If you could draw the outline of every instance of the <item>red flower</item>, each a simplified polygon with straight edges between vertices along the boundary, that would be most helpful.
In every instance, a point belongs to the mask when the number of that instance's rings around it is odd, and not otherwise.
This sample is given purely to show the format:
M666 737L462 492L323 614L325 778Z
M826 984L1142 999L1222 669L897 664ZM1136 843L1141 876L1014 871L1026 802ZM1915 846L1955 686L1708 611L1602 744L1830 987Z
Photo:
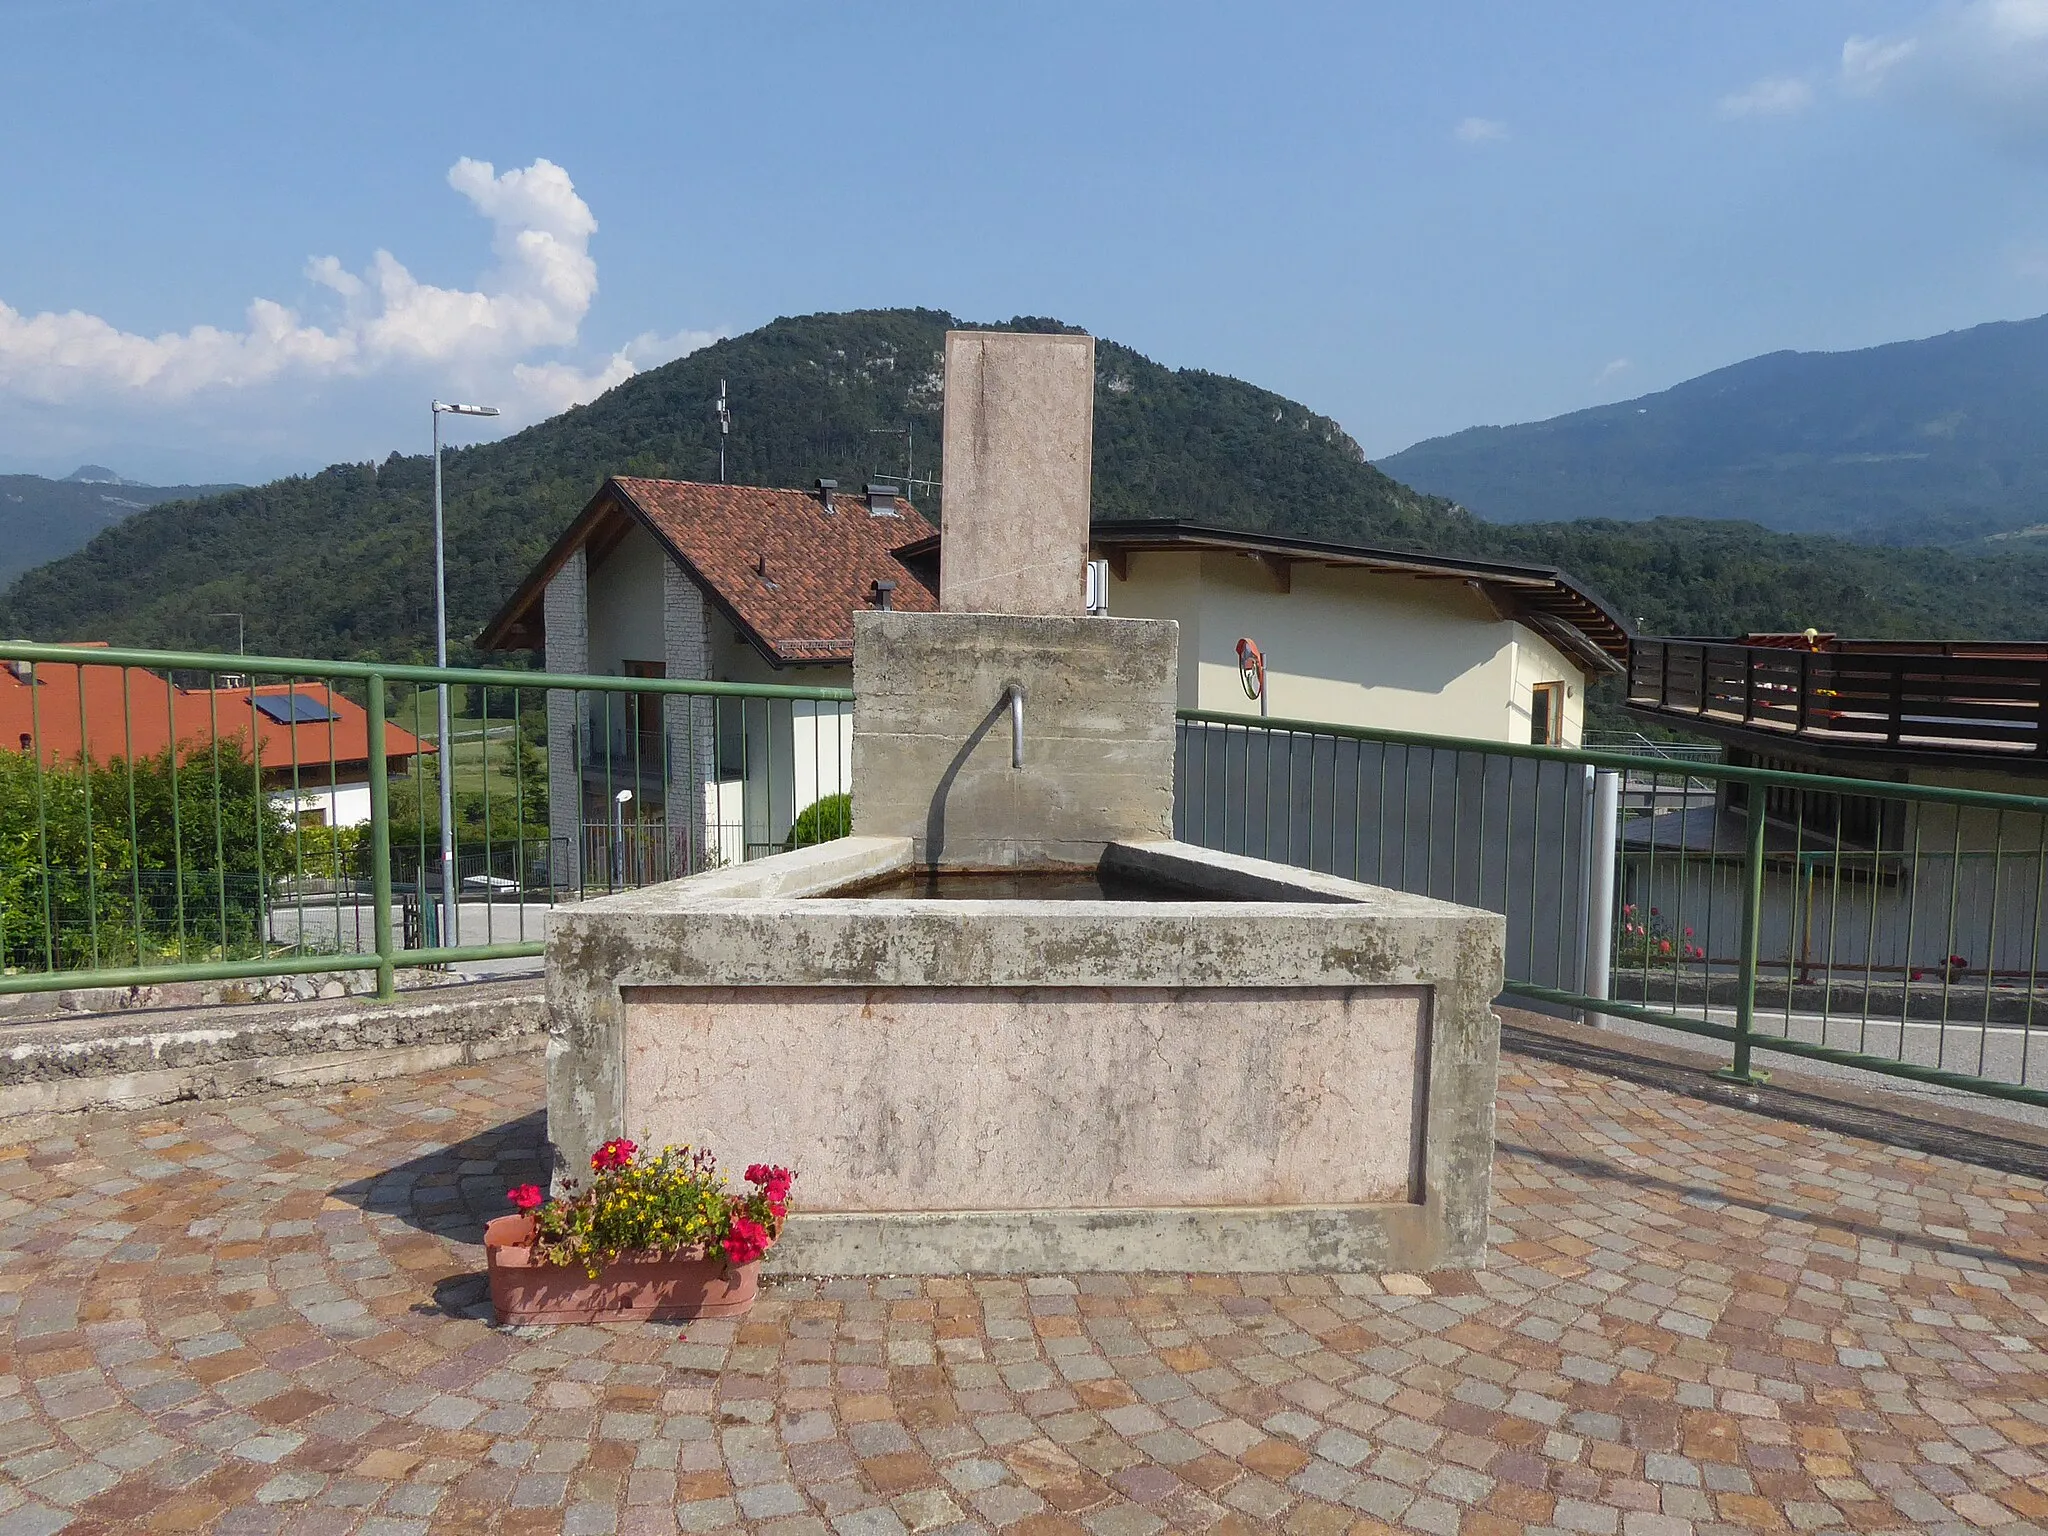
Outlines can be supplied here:
M762 1224L743 1214L735 1216L723 1245L727 1257L732 1263L743 1264L759 1259L767 1252L772 1240L768 1231Z
M593 1171L602 1172L627 1167L638 1150L635 1143L625 1138L616 1138L603 1144L591 1157Z
M507 1192L507 1200L522 1212L536 1210L544 1201L544 1194L537 1185L527 1184L512 1189Z
M745 1173L746 1180L760 1188L772 1203L785 1202L794 1176L788 1169L773 1165L755 1164L749 1166Z

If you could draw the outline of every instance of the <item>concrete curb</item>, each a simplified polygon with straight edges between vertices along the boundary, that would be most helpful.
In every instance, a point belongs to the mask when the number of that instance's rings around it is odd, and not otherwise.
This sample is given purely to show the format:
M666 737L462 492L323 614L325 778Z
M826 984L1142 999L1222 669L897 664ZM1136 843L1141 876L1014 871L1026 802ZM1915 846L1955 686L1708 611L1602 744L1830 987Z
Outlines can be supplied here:
M137 1107L232 1094L267 1087L366 1081L542 1049L546 1041L544 994L537 980L450 987L382 1003L357 1000L157 1012L18 1026L0 1030L0 1116L61 1114L91 1108Z

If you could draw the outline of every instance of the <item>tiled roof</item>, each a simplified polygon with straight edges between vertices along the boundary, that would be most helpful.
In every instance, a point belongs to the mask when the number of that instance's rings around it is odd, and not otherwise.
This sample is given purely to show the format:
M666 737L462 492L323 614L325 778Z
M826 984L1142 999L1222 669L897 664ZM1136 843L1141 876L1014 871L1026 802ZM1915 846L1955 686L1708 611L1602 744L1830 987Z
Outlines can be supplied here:
M782 664L850 662L854 612L875 607L875 582L893 582L892 607L922 613L936 610L936 596L893 551L934 534L934 529L906 499L892 500L893 515L874 515L859 491L841 491L828 514L816 492L614 476L489 625L479 643L488 650L540 645L546 583L574 549L586 542L602 547L608 524L628 515L644 524L767 656Z
M0 668L0 750L35 750L44 763L75 762L82 754L99 763L157 756L176 737L182 754L211 743L214 733L248 751L253 718L266 779L289 780L296 759L302 784L322 780L331 757L341 777L361 771L367 760L368 720L363 707L320 683L261 684L252 691L259 697L296 695L329 707L335 719L287 725L253 709L251 688L209 690L170 687L162 676L135 667L39 662L30 667ZM415 753L434 750L394 723L386 727L386 762L395 769Z

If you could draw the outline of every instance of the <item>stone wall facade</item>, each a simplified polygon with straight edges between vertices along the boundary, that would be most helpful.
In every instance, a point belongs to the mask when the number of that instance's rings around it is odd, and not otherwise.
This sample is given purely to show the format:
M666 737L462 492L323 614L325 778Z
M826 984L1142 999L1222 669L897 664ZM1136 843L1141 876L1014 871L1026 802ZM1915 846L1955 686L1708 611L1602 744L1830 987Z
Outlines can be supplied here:
M669 696L663 706L667 756L666 761L665 809L672 873L679 876L704 866L707 843L706 788L716 774L716 704L706 697ZM672 560L664 560L663 596L666 676L671 679L709 679L711 671L710 613L701 588Z
M548 695L549 854L550 883L558 888L581 888L581 849L582 795L578 740L578 700L575 694L554 689ZM585 550L575 549L547 585L545 599L545 668L556 674L585 674L589 669L588 606L588 568Z

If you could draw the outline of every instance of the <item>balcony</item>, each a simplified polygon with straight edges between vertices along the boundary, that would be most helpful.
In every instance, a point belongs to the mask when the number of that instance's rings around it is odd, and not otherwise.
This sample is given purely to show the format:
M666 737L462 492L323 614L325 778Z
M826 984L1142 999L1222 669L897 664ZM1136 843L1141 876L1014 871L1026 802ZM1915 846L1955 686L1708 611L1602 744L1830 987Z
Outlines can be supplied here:
M1831 636L1749 636L1734 640L1636 638L1631 645L1627 703L1640 715L1752 747L1802 745L1840 756L1927 762L1960 761L2048 772L2048 644L1840 640Z

